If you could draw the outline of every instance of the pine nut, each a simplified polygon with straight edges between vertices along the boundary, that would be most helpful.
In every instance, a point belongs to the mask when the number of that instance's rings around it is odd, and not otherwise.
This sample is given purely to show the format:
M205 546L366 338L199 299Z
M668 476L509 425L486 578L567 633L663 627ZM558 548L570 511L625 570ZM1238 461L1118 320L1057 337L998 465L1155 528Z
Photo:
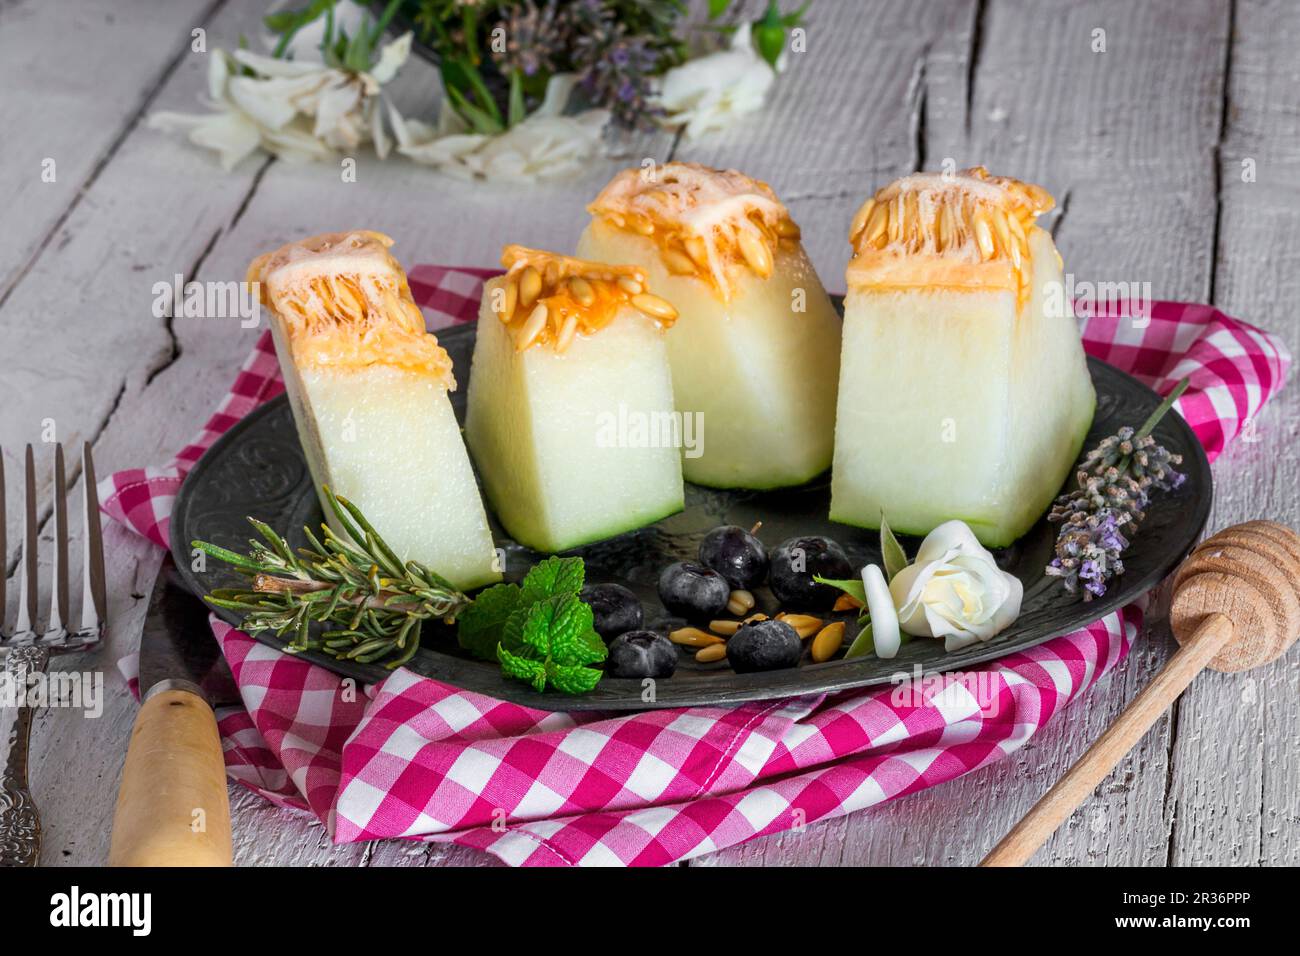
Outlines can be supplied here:
M635 296L644 292L643 284L635 279L628 276L620 276L617 281L618 286L626 293L631 296Z
M824 622L820 619L809 615L797 614L787 614L783 613L777 615L777 619L785 622L794 628L801 640L805 640L815 634L822 629Z
M738 616L744 615L755 607L755 597L747 590L738 589L731 592L726 608L729 613Z
M811 645L811 655L814 662L820 663L831 659L842 645L845 631L845 622L834 622L819 630Z
M631 304L640 311L651 317L664 321L676 320L678 314L676 309L668 302L660 297L652 294L643 292L631 298Z
M516 343L516 350L522 352L532 345L545 327L548 316L548 311L545 303L538 303L529 316L520 330Z
M695 655L695 660L700 663L711 663L720 661L726 658L727 651L725 643L721 643L704 647L697 651Z
M801 229L792 219L784 218L777 222L775 229L777 235L784 239L801 240Z
M729 636L733 635L742 625L741 621L713 620L709 625L710 630L720 635Z
M862 605L856 598L846 593L842 593L837 599L832 609L837 612L861 609Z
M672 642L684 645L698 647L704 647L717 644L725 644L723 638L706 632L694 627L685 627L670 632L669 637Z

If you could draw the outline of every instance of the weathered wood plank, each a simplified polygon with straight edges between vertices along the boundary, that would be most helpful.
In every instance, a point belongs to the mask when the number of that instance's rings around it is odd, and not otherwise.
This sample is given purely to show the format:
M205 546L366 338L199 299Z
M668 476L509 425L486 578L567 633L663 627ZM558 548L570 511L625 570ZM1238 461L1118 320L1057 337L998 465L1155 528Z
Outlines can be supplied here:
M1295 354L1300 354L1300 318L1292 305L1300 295L1300 172L1300 76L1282 64L1291 62L1300 40L1300 10L1290 3L1244 0L1235 5L1230 81L1223 101L1222 128L1217 154L1220 178L1217 258L1212 291L1214 304L1279 336ZM1173 748L1171 864L1294 865L1300 862L1300 815L1296 791L1300 760L1295 743L1300 733L1300 657L1295 650L1269 667L1241 675L1205 674L1182 696ZM1216 465L1216 501L1209 529L1264 516L1300 528L1300 439L1300 392L1292 382Z
M0 186L0 208L4 208L6 228L0 234L0 301L85 188L109 160L190 41L190 30L204 25L223 0L188 0L161 5L140 0L105 5L91 0L67 0L58 4L31 2L8 3L0 11L0 103L0 154L9 173Z

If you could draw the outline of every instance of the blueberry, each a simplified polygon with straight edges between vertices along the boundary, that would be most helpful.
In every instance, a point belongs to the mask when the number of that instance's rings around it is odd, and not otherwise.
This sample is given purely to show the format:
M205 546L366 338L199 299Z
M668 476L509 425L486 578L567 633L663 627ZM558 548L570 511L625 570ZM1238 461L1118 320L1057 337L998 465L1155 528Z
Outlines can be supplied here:
M748 673L796 667L802 654L802 643L793 627L783 621L772 619L745 624L727 641L727 659L735 673Z
M621 634L642 628L644 619L642 605L637 597L630 589L615 583L587 584L580 593L580 599L592 608L594 619L594 629L607 641Z
M818 610L831 608L840 592L836 588L816 583L813 579L814 575L835 579L846 579L854 576L852 565L841 546L827 537L807 536L788 539L771 552L769 582L772 591L781 604L795 609Z
M665 636L649 630L635 630L620 635L611 642L605 668L606 675L611 677L640 679L672 677L678 662L678 648Z
M698 564L677 561L662 572L658 584L658 591L661 601L670 613L693 620L707 620L719 616L727 604L731 590L726 580L716 571Z
M721 574L733 589L750 589L762 583L767 574L769 563L767 554L761 542L752 534L737 526L729 525L712 529L702 540L699 551L699 561Z

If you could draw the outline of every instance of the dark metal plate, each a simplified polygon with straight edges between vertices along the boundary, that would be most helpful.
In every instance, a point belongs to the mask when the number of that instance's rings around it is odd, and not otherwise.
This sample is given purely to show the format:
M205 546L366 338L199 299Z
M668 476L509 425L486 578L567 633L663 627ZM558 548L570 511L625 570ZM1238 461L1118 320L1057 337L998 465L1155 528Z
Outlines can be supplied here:
M1000 565L1024 581L1025 591L1020 619L995 639L948 654L939 640L913 639L892 659L837 660L758 675L736 675L723 663L700 665L684 651L675 677L659 681L654 702L643 701L640 681L604 679L590 695L537 694L520 682L503 679L496 665L475 660L460 652L450 627L426 626L421 649L408 666L418 673L469 690L548 710L622 710L717 704L827 692L891 682L898 673L959 671L1078 629L1143 594L1169 573L1194 544L1207 518L1212 496L1210 468L1200 443L1181 417L1170 413L1155 430L1158 441L1183 456L1187 482L1175 494L1157 494L1125 557L1126 573L1112 584L1104 598L1085 603L1042 573L1051 556L1055 528L1042 520L1016 544L997 553ZM191 472L176 499L171 521L172 549L186 584L198 594L245 580L214 560L202 571L192 570L189 541L197 538L243 551L251 531L244 518L249 515L265 520L296 546L304 543L302 525L319 526L322 516L299 445L287 399L279 397L253 412L218 440ZM700 538L717 524L762 525L761 537L769 546L797 534L825 534L842 543L857 564L880 561L877 534L829 522L829 476L803 487L779 492L719 491L688 485L685 511L637 531L574 551L585 559L588 581L624 582L643 598L648 624L670 624L655 592L658 574L669 562L695 556ZM1124 425L1139 425L1160 402L1155 392L1116 368L1089 358L1089 367L1099 400L1087 448ZM462 421L475 330L468 325L439 331L439 339L452 357L461 385L451 398ZM506 578L516 580L541 556L515 543L494 523L494 536L507 555ZM303 657L337 672L369 683L390 673L380 666L352 664L310 652ZM756 593L765 611L775 609L770 593ZM258 638L271 646L284 646L273 634ZM238 614L219 612L228 622L239 624ZM902 539L910 556L919 542Z

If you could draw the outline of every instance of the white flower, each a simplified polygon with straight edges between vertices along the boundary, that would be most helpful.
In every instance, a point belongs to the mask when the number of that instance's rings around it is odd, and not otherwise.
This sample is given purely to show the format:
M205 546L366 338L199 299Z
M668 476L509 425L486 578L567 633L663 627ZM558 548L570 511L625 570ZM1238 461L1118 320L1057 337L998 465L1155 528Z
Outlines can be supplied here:
M350 151L371 141L381 159L386 156L390 142L384 127L380 103L382 85L392 79L409 55L412 39L409 32L385 45L369 71L354 73L311 61L286 60L238 49L232 55L215 49L209 60L208 103L216 112L198 115L161 112L150 117L151 128L188 131L191 143L218 151L224 168L229 169L260 147L288 161L328 159L339 150Z
M684 127L688 139L728 127L737 116L761 109L776 74L752 45L750 25L746 23L737 29L729 49L694 59L670 70L664 76L660 90L650 102L666 111L661 123L670 127Z
M420 121L404 120L392 110L390 116L399 153L461 179L481 179L527 183L564 178L581 171L588 160L601 152L602 132L610 117L608 110L594 109L570 117L561 113L577 80L569 75L558 74L550 79L543 102L533 114L502 133L491 135L469 133L464 123L444 101L437 129Z
M913 563L898 573L889 585L901 630L912 635L945 638L945 649L950 652L975 642L988 640L1011 624L1019 616L1024 587L1016 577L997 568L992 554L982 547L968 526L963 521L953 520L938 526L924 540ZM875 633L875 618L873 612L873 637Z

